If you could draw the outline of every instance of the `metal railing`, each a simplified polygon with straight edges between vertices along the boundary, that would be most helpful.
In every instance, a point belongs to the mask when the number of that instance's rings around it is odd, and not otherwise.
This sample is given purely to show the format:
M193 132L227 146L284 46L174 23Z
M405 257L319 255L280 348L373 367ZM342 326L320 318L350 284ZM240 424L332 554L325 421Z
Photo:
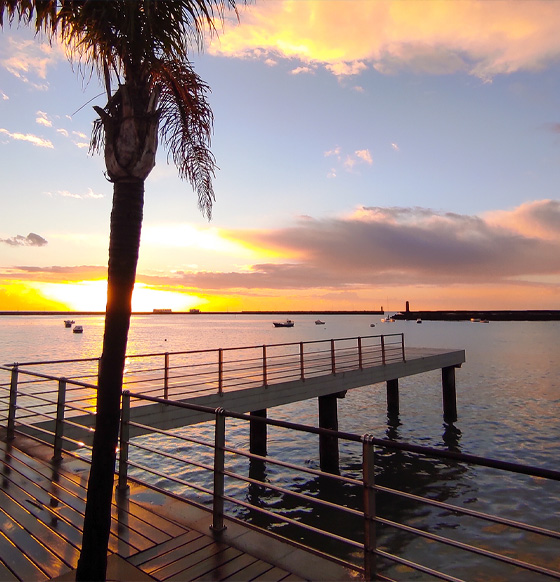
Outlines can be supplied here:
M397 362L406 361L404 339L404 333L382 335L226 348L128 355L123 386L141 394L161 396L172 399L180 399L203 393L223 393L229 390L300 380ZM10 365L28 369L37 366L58 367L58 375L63 364L72 364L71 373L64 375L69 379L88 383L97 376L97 357L78 360L34 361ZM82 370L77 371L78 364Z
M560 472L375 438L370 435L359 435L329 430L182 403L172 403L163 399L124 392L123 396L123 421L121 427L121 448L119 460L119 488L126 488L129 478L152 485L203 506L212 508L212 528L219 532L225 527L226 519L260 524L275 535L286 538L310 551L324 555L326 546L336 548L326 556L368 580L388 579L378 567L378 563L390 563L443 580L460 580L455 576L429 566L429 554L435 552L434 545L470 554L524 571L560 580L560 570L517 558L485 545L476 545L479 531L491 523L505 530L493 541L499 547L507 536L515 538L521 532L533 536L531 544L538 538L560 542L560 532L380 485L375 481L380 465L376 460L380 450L402 452L445 461L490 468L511 473L560 482ZM273 457L254 454L230 442L239 440L239 425L234 426L235 438L227 441L226 420L236 423L262 422L272 427L307 435L324 435L359 446L361 461L358 475L331 474L305 464L300 465ZM160 403L164 405L206 412L214 429L207 428L202 439L199 431L169 431L153 429L152 437L129 442L128 432L132 426L146 430L146 426L130 421L130 399ZM432 510L483 522L480 530L472 527L469 540L443 535L384 516L376 499L380 495L428 507ZM425 565L382 549L390 537L387 529L414 537L426 544ZM322 484L323 496L294 485L306 481ZM277 474L292 474L291 480L273 478ZM380 527L385 530L382 544L377 531ZM271 497L282 502L264 505ZM349 487L355 495L339 494ZM318 512L324 515L320 520L314 519ZM341 532L337 524L346 524ZM291 534L278 534L285 529Z
M140 482L212 512L212 528L219 533L230 521L239 522L326 557L368 579L388 580L415 572L443 580L458 580L456 560L478 563L479 573L499 567L499 575L510 580L525 580L526 576L559 579L560 532L555 528L540 526L537 514L529 524L507 514L495 515L474 503L452 503L436 490L418 493L414 484L437 467L467 473L472 470L499 471L504 479L519 479L518 489L532 489L533 495L550 497L549 511L558 513L560 506L560 472L459 453L336 431L193 405L124 391L118 471L118 488L126 489L128 480ZM53 447L54 460L65 454L89 460L92 452L86 447L70 451L80 442L68 442L65 430L75 416L94 415L95 386L81 381L23 370L17 366L0 368L4 376L0 384L0 416L8 441L21 431ZM208 414L208 423L170 432L130 421L130 401L157 403L171 408L196 410ZM335 438L351 461L338 474L326 473L308 459L319 436ZM258 455L243 447L253 422L265 423L280 445L266 455ZM404 455L399 470L409 473L396 484L383 482L398 455ZM297 441L306 454L301 462L280 451L287 438L290 443ZM132 439L127 436L133 427L149 430L150 434ZM38 419L51 419L52 431L37 429Z

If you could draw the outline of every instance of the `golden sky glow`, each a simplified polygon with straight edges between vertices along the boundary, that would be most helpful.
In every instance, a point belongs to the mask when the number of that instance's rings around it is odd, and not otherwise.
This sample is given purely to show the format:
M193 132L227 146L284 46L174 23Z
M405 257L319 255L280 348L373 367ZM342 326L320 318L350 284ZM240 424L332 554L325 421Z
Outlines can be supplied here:
M228 22L202 54L192 54L194 67L211 89L209 96L215 120L212 149L217 165L213 219L208 223L200 214L190 185L180 179L161 142L156 166L147 179L141 244L132 309L136 311L200 309L204 311L268 310L401 309L407 299L418 309L560 309L560 109L560 3L544 0L259 0L240 4L240 18ZM31 29L7 27L0 36L0 155L3 162L0 223L0 311L24 310L104 311L112 185L106 180L103 156L87 155L94 105L104 107L106 96L94 78L88 85L67 63L63 48L38 42Z
M451 73L470 69L471 73L484 79L496 74L540 67L557 49L556 32L560 26L560 13L556 2L541 1L523 2L464 0L459 1L437 0L394 1L386 0L364 1L288 0L283 2L269 1L251 5L242 11L241 25L229 27L212 48L217 54L250 56L255 51L269 50L272 56L297 57L302 61L325 64L335 75L356 74L360 68L348 63L367 63L382 72L405 69L426 73ZM460 57L460 52L471 56L472 64Z

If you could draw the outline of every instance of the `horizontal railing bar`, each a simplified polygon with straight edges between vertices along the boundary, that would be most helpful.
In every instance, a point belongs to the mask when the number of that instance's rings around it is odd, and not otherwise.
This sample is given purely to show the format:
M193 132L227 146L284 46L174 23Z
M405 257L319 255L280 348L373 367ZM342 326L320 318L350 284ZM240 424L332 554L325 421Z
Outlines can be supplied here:
M149 431L182 441L198 444L204 446L206 446L210 448L214 448L214 444L210 443L197 439L193 437L188 437L176 434L164 429L160 429L139 423L131 421L129 421L129 425L138 428Z
M337 474L327 474L320 470L292 464L284 461L273 459L269 457L262 456L239 449L229 447L225 446L224 450L231 453L243 456L249 459L261 461L268 464L290 469L320 477L327 477L330 479L348 484L361 486L364 483L360 480Z
M346 544L353 547L363 550L363 543L358 542L318 528L285 516L262 508L251 504L239 499L234 498L226 494L223 498L231 503L242 506L246 508L268 516L276 518L279 521L291 524L300 528Z
M64 377L45 374L38 372L23 369L19 368L18 370L19 374L25 374L34 377L41 378L49 380L57 381L60 379L65 379ZM74 385L97 390L97 386L90 384L77 381L73 380L68 380L68 382ZM11 372L12 370L11 368L7 368L4 366L0 366L0 370Z
M377 555L420 572L428 574L442 580L449 582L465 582L464 580L438 571L394 555L379 549L375 549L374 552Z
M144 471L150 474L156 475L194 490L199 491L208 495L213 496L213 491L197 485L185 481L179 478L173 476L169 474L163 473L155 469L147 467L129 460L127 463L131 466ZM137 481L142 482L140 479L136 478Z
M560 572L555 571L519 560L462 542L448 538L409 526L378 517L372 517L374 521L418 536L456 548L497 560L510 565L556 578L560 580Z
M262 349L262 345L257 345L233 347L217 348L198 350L192 350L172 352L161 352L138 354L127 354L126 357L132 359L170 355L180 355L197 354L217 352L221 349L224 353L239 350ZM83 362L99 361L100 357L93 357L91 358L70 359L56 360L6 363L2 366L10 370L15 366L30 365L40 365L66 363ZM272 344L266 344L266 348L306 345L321 344L333 341L340 342L357 340L359 336L348 337L318 340L311 340L300 342L288 342ZM360 336L362 341L370 339L400 337L402 337L403 333L393 333L391 334L379 334L368 336Z
M86 362L97 361L101 358L97 357L92 357L88 358L71 359L55 360L40 361L22 362L17 362L4 364L3 366L12 368L13 366L30 365L35 365L54 364L63 363Z
M265 482L254 479L250 477L246 477L225 469L223 473L227 476L237 480L256 485L265 489L291 496L301 500L332 509L335 509L343 513L347 513L353 516L363 518L364 515L363 511L356 510L346 506L342 506L328 501L323 500L318 497L314 497L275 485L269 482Z
M479 456L451 451L439 450L422 446L376 438L372 438L371 443L376 446L412 452L431 457L452 459L456 461L485 466L491 468L508 470L508 471L531 476L542 477L560 481L560 471L556 471L537 467L492 459ZM363 442L363 436L337 431L267 418L252 416L222 409L218 409L182 402L173 402L157 397L151 397L130 393L131 397L207 413L212 416L219 412L225 416L245 420L249 420L283 428L294 429L303 432L333 436L353 442Z
M187 460L171 453L163 453L146 445L142 445L137 443L130 442L129 446L149 452L155 453L160 455L165 459L171 459L182 462L184 464L190 466L194 466L203 469L212 473L214 470L213 466L208 465L195 461L191 460Z
M508 519L478 511L453 505L433 499L424 497L374 484L373 488L377 491L395 495L399 497L408 499L439 508L448 510L454 513L458 513L485 520L520 529L544 536L560 539L560 532L539 527Z

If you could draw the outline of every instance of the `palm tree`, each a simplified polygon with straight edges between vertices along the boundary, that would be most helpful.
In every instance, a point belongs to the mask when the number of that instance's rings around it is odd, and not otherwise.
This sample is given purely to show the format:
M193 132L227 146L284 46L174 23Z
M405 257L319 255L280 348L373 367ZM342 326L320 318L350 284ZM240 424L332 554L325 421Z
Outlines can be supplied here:
M104 107L94 107L99 117L94 123L91 145L93 151L104 150L107 177L113 184L113 202L110 231L107 301L103 345L98 378L97 412L81 552L76 575L76 580L105 580L106 571L123 374L143 214L144 182L154 166L159 134L182 177L189 180L198 196L199 208L210 219L214 194L212 184L216 162L209 148L213 118L207 99L209 88L195 72L187 54L191 48L201 48L206 31L215 32L215 20L222 22L228 8L237 15L235 0L0 0L0 25L16 20L31 25L51 38L68 43L71 59L97 72L105 87L108 101Z

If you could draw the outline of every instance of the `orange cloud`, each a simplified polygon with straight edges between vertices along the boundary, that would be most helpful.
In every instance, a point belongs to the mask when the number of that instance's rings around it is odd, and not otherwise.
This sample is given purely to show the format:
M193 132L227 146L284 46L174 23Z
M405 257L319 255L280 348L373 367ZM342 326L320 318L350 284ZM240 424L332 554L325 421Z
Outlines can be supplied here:
M216 54L241 57L271 57L297 58L306 63L321 63L337 75L355 75L370 66L386 74L402 69L438 74L465 71L485 79L497 74L505 74L520 70L535 70L560 57L560 14L557 3L548 1L516 2L421 0L406 2L399 0L306 0L271 0L251 5L241 12L241 24L225 31L209 50Z
M560 241L560 200L545 199L547 200L542 200L527 202L512 210L508 211L496 211L485 214L485 220L490 224L511 230L524 236L533 238Z

